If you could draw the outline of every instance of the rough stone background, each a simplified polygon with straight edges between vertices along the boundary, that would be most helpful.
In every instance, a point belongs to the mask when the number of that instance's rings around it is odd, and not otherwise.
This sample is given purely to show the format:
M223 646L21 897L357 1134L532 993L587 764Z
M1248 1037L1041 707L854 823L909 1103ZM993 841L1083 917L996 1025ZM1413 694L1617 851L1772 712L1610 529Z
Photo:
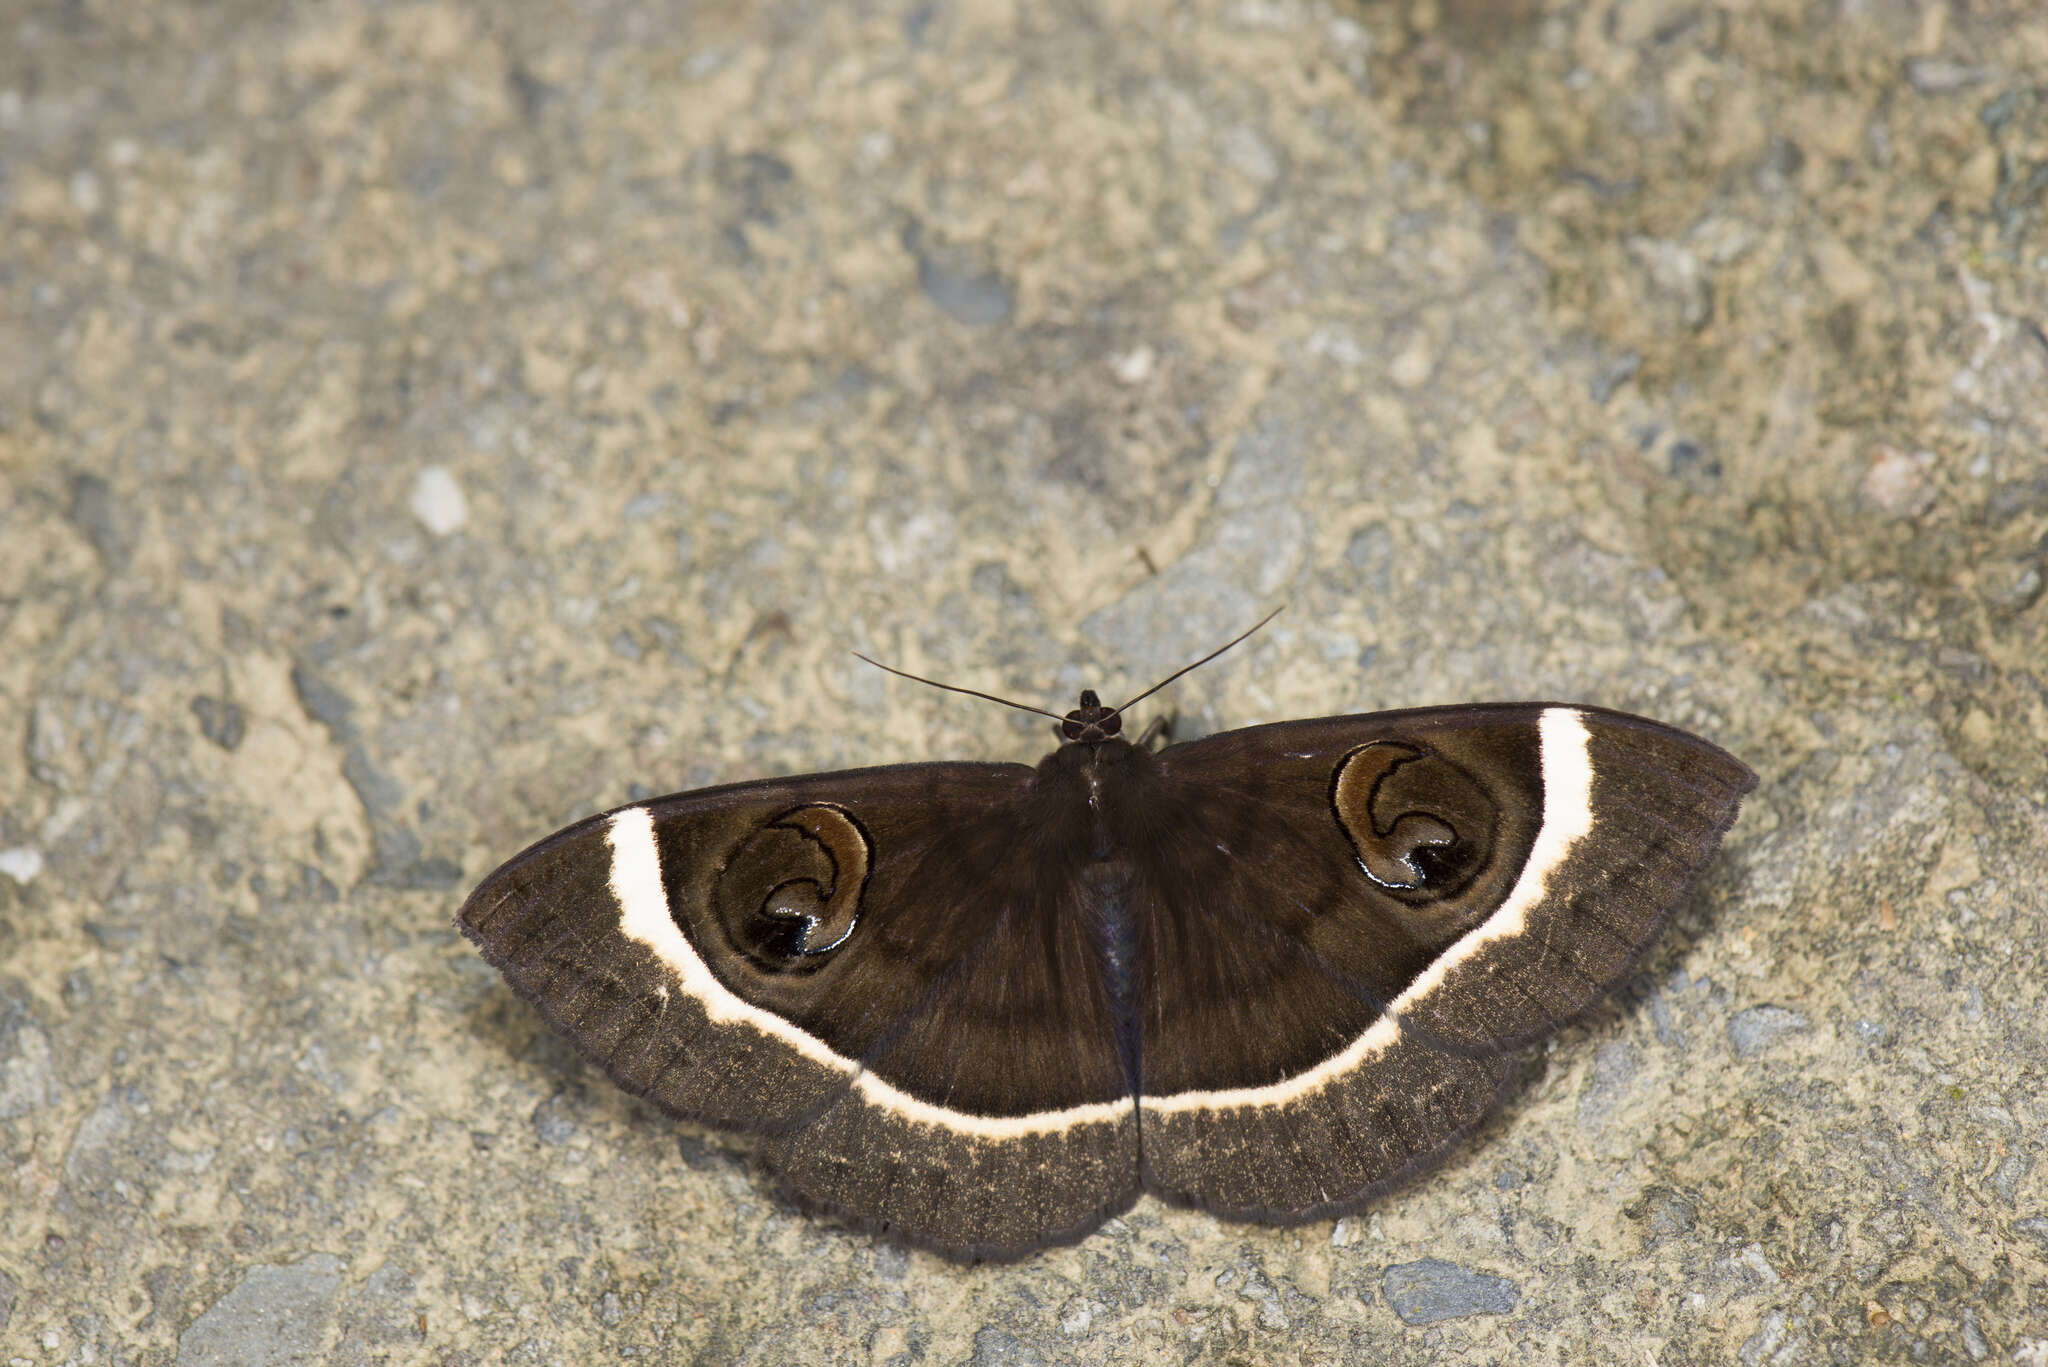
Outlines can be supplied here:
M2048 602L2048 20L2033 0L1075 0L496 3L12 0L0 9L0 1353L6 1363L588 1362L806 1363L2048 1362ZM465 886L534 836L627 797L744 776L935 756L1036 757L1043 724L884 679L846 651L1043 701L1134 686L1284 601L1280 622L1170 695L1187 729L1472 697L1565 696L1635 709L1707 732L1752 762L1764 783L1703 890L1627 992L1531 1059L1505 1113L1439 1173L1355 1218L1274 1231L1145 1204L1083 1243L1012 1267L964 1269L799 1216L727 1141L627 1102L541 1026L449 928Z

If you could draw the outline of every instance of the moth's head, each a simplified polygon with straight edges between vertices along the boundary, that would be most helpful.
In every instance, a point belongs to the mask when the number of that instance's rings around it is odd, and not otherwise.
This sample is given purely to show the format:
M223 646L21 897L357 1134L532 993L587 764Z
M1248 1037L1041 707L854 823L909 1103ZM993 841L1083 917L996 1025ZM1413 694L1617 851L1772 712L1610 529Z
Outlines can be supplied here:
M1103 705L1094 690L1083 690L1079 698L1079 707L1068 713L1061 723L1061 734L1067 741L1094 744L1117 735L1121 729L1121 713Z

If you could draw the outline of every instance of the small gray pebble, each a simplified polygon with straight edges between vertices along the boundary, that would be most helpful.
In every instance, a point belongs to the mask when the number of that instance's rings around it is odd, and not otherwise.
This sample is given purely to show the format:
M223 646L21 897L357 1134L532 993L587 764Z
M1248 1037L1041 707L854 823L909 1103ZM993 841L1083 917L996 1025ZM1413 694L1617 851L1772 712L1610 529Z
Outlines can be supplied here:
M1388 1303L1406 1324L1421 1325L1478 1314L1505 1314L1512 1311L1519 1297L1519 1286L1505 1277L1476 1272L1442 1260L1428 1259L1387 1267L1381 1284Z

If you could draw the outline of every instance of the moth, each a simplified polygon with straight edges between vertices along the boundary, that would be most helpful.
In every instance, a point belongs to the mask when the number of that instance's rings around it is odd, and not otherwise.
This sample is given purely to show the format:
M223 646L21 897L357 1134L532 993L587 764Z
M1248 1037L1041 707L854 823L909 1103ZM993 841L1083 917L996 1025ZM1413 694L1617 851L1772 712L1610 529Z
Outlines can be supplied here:
M1616 711L1554 702L1449 706L1265 724L1162 747L1122 736L1122 713L1087 691L1059 723L1061 743L1039 763L919 763L731 784L617 807L539 841L488 876L462 906L457 924L511 985L625 1089L674 1115L758 1136L757 1152L804 1204L959 1258L1007 1259L1084 1235L1146 1194L1240 1219L1293 1222L1350 1210L1428 1165L1496 1107L1515 1051L1572 1020L1629 974L1708 862L1756 777L1726 751L1684 731Z

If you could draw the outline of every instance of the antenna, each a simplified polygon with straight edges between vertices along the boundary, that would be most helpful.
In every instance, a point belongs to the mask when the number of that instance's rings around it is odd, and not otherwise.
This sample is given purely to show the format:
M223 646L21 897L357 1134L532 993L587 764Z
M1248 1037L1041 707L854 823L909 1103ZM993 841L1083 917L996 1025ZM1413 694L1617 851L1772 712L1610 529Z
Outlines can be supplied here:
M1110 715L1119 715L1131 706L1158 691L1187 673L1215 659L1259 630L1285 609L1285 603L1274 609L1258 622L1235 638L1189 665L1184 667L1112 710Z
M942 682L910 673L882 663L858 651L852 651L855 657L890 674L939 689L991 701L1020 711L1037 714L1065 724L1068 718L1047 710L988 693ZM1106 715L1098 720L1097 725L1121 714L1137 702L1152 695L1187 673L1213 660L1261 629L1284 609L1284 603L1233 639L1192 663L1182 668L1114 709L1108 709Z
M1045 716L1057 721L1064 720L1058 714L991 694L941 682L913 674L881 663L855 650L855 657L888 673L937 688L991 701L1019 710Z

